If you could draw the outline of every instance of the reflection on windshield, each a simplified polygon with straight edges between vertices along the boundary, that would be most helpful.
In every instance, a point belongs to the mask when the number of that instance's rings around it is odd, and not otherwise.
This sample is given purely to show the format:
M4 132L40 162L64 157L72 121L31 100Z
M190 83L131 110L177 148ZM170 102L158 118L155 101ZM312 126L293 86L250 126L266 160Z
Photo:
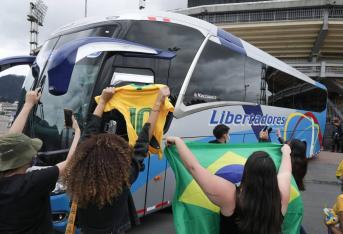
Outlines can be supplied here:
M49 93L49 84L46 70L41 77L46 77L40 81L43 85L41 103L38 107L33 122L33 135L43 140L43 144L42 151L59 150L68 147L64 142L61 136L64 132L64 114L63 109L67 108L73 110L81 128L86 119L93 89L103 56L102 54L97 57L89 58L85 58L78 62L74 67L67 93L60 96L55 96ZM115 25L106 25L61 36L54 47L54 51L70 41L89 36L97 36L112 37L115 33L117 26ZM41 70L44 69L41 64L46 62L51 53L43 53L38 62Z
M39 105L36 116L37 117L35 125L35 130L36 136L42 137L45 144L45 150L56 150L61 146L60 139L60 135L64 126L64 116L63 109L72 109L81 126L86 119L91 96L93 90L93 86L96 80L98 68L96 61L100 61L100 58L86 58L74 67L68 91L65 95L57 96L51 95L48 91L48 83L46 80L43 90L43 94L41 100L42 105Z
M38 66L40 71L42 71L44 68L44 66L49 57L51 53L51 52L55 46L57 41L57 38L55 38L48 41L44 44L36 58L36 61L35 61Z

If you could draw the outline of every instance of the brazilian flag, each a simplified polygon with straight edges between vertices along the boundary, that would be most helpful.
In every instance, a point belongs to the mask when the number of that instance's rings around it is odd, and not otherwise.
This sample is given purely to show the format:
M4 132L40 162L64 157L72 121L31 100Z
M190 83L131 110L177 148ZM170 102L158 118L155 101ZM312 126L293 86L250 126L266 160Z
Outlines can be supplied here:
M208 199L184 166L178 154L175 146L171 147L166 147L165 153L170 164L174 172L176 181L176 189L172 205L173 209L174 225L178 234L215 234L219 233L219 208L208 200ZM187 145L203 167L207 168L210 172L236 183L240 182L246 160L253 152L262 150L268 153L272 158L277 168L279 168L282 156L280 151L281 145L268 143L246 144L238 144L234 145L228 144L213 144L193 142L187 143ZM303 215L303 203L298 189L294 179L292 177L291 186L291 194L288 209L283 221L282 233L287 234L295 234L299 233Z

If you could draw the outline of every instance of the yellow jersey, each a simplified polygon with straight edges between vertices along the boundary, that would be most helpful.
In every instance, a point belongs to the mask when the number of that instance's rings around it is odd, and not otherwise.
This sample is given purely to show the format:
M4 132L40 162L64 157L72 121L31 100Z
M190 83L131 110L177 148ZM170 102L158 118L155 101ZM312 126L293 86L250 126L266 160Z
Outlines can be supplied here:
M115 89L115 93L111 99L106 105L104 111L108 112L116 108L124 117L126 123L129 142L130 145L134 145L138 137L138 135L145 123L148 119L151 110L156 101L160 88L166 85L152 84L154 85L146 85L142 86L132 85L128 85L121 87ZM149 151L152 153L158 154L160 159L162 158L162 144L163 130L168 112L174 112L174 108L167 97L163 106L161 106L160 112L157 120L153 134L161 146L160 149L149 147ZM94 98L98 104L100 96Z
M333 207L334 212L337 214L340 212L343 212L343 194L341 194L337 196L336 201L336 202Z

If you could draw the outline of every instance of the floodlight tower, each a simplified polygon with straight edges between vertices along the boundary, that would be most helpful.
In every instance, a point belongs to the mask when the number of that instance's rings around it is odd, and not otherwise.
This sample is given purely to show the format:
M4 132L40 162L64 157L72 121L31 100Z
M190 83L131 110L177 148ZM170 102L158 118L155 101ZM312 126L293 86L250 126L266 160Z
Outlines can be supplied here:
M30 55L33 55L35 50L37 49L38 43L38 27L43 25L44 18L48 8L46 4L41 0L36 0L36 3L30 2L30 11L28 15L27 14L27 19L30 23Z

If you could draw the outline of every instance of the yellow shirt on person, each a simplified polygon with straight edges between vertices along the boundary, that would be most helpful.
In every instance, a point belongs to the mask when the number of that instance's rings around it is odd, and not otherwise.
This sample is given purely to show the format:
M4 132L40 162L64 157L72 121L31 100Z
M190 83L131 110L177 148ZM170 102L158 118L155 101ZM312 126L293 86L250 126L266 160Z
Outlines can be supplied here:
M138 135L148 118L151 111L156 101L160 89L166 85L154 84L152 85L146 85L142 86L132 85L128 85L121 87L115 89L115 93L111 99L106 105L104 111L107 112L116 109L124 116L127 128L127 132L130 145L134 145L138 137ZM160 159L162 158L162 144L163 130L168 112L174 112L174 108L167 97L163 106L161 106L160 111L153 134L159 143L160 149L149 147L149 151L152 153L158 154ZM98 104L100 96L94 98Z
M343 194L341 194L337 196L335 205L333 207L334 212L337 214L340 212L343 212Z
M336 170L336 177L339 178L343 175L343 159L338 166Z

